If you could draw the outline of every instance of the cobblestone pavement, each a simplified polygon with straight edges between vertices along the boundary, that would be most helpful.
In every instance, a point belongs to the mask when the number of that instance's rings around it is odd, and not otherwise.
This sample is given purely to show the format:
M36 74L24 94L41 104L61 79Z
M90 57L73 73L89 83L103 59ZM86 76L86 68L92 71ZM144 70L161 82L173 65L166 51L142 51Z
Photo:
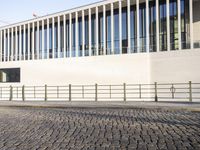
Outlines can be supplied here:
M178 149L182 150L189 149L193 149L200 150L200 113L187 111L177 110L155 109L147 109L138 108L132 109L128 108L124 109L114 108L50 108L12 107L0 107L0 150L8 149L11 150L17 149L21 150L32 149L39 149L43 150L48 149L72 149L77 150L81 149L86 150L86 149L91 150L97 149L102 150L106 149L110 150L137 149L145 150L146 149L152 150L157 149L170 149L168 150Z

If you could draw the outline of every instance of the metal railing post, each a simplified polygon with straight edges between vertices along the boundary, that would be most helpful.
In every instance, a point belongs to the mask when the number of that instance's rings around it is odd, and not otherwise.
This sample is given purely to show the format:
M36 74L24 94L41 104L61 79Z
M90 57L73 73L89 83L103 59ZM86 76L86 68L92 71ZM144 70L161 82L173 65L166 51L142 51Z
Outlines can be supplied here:
M12 101L13 97L13 88L14 87L10 86L10 94L9 101Z
M124 101L126 101L126 83L123 84L124 97Z
M22 89L22 101L25 101L25 86L23 84Z
M69 84L69 101L71 101L71 84Z
M157 83L156 81L154 87L155 85L155 102L158 102L157 89Z
M99 85L95 84L95 100L97 103L98 99L98 94L97 96L98 92L98 86Z
M47 85L45 85L45 96L44 100L47 101Z
M139 84L139 98L141 99L142 96L140 95L142 94L141 91L141 84Z
M189 81L189 101L192 102L192 83L193 82Z

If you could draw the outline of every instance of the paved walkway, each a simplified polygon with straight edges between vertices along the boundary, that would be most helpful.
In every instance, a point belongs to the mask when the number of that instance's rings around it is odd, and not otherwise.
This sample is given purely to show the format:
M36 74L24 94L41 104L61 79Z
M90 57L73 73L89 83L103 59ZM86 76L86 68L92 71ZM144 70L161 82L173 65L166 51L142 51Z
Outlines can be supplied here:
M66 104L51 102L53 103L27 103L18 103L0 102L0 150L12 150L16 149L18 150L39 149L43 150L47 149L51 150L66 149L71 149L75 150L84 149L93 150L97 149L102 150L107 149L112 150L138 149L143 150L168 149L172 150L179 149L183 150L188 149L200 150L200 113L186 110L181 108L188 106L189 104L172 104L168 103L169 106L178 105L172 109L164 107L168 104L166 103L156 104L160 106L153 106L153 103L146 103L146 105L138 102L137 107L133 106L137 104L135 103L131 105L127 103L121 106L120 103L102 103L98 105L93 102L89 107L83 106L87 103L82 104L82 102L72 103L64 103ZM194 109L198 104L194 105L190 103L190 108Z

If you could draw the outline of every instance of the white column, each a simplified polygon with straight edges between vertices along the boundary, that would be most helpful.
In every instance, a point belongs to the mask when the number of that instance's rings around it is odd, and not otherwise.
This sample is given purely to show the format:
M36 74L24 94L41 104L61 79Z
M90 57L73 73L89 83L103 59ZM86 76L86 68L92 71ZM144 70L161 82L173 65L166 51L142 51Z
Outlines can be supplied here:
M122 7L121 2L122 4L121 0L119 0L119 44L120 54L122 54Z
M15 58L14 58L16 62L18 60L16 59L20 56L18 56L18 50L19 52L18 47L18 40L17 29L19 28L15 27Z
M4 57L4 61L6 61L6 29L4 29L4 42L3 40L4 44L4 55L3 53Z
M111 3L111 54L114 54L114 16L113 3Z
M13 37L14 39L13 34L14 30L13 32L13 26L11 29L11 52L10 57L11 55L10 60L11 61L13 61L14 55L13 57L14 53L13 50L14 52L14 45L13 47L14 41Z
M190 48L193 49L194 48L194 44L192 43L194 43L193 38L193 0L190 0L189 3L190 7L189 5L190 19Z
M40 42L39 35L39 21L37 21L37 52L36 59L40 59L39 48L39 40Z
M44 20L42 20L42 41L41 39L42 43L42 57L40 58L44 59L44 54L45 56L44 51Z
M139 29L140 31L139 22L139 0L136 0L136 10L137 14L136 12L137 16L137 51L139 54L140 50L140 34Z
M35 57L35 30L34 21L32 24L32 58L34 61Z
M128 26L127 24L128 34L128 49L127 53L128 53L132 52L130 51L131 47L130 49L131 46L130 41L131 43L130 36L131 38L130 29L130 0L127 0L127 16L128 14L127 18L127 22Z
M22 55L22 40L21 42L22 38L22 29L20 24L19 31L19 59L20 61L22 57L21 53Z
M157 49L157 53L158 52L160 48L159 43L159 0L156 0L156 39L157 43L156 41L157 47L156 45Z
M6 60L10 61L10 30L9 27L7 31L8 45L8 50L7 57L8 59Z
M83 52L82 56L85 56L85 20L84 17L85 19L84 14L84 10L82 10L82 54Z
M63 32L64 36L64 40L63 38L64 46L64 59L66 56L66 15L64 13L63 18L63 24L64 34Z
M47 18L47 53L46 56L47 54L47 59L49 59L49 18Z
M103 5L103 46L104 44L103 49L103 54L106 55L106 7L107 6Z
M146 0L146 51L149 52L149 0Z
M75 43L76 47L76 50L75 48L76 53L76 57L80 56L79 55L79 47L78 49L79 43L79 42L78 38L79 40L78 35L79 37L78 31L79 33L78 28L78 12L76 12L76 19L75 17L76 25L76 43L75 41L76 45Z
M69 56L72 57L72 15L70 12L69 17Z
M30 60L30 23L28 23L28 60Z
M166 8L167 12L167 51L170 51L170 46L171 48L170 43L170 19L169 6L169 0L166 0L166 4L167 10Z
M178 0L177 4L178 6L178 41L179 45L178 43L179 47L179 51L182 47L181 34L181 7L180 0Z
M23 60L25 60L26 56L26 25L24 23L23 28L24 32L23 37L24 35L23 44Z
M57 41L58 39L57 43L58 41L57 53L57 57L60 58L61 57L60 54L61 49L61 45L60 42L61 44L60 35L60 17L59 15L57 21L59 22L57 23L58 25L57 31L58 29L57 33L59 34L57 34L58 38Z
M93 55L92 54L91 49L91 34L92 36L91 31L91 9L89 7L89 56Z
M0 30L0 62L2 62L2 54L3 56L2 51L2 30Z
M54 28L54 16L52 19L52 58L56 57L55 56L55 52L54 43L54 31L55 33Z
M98 57L99 53L99 33L98 35L99 31L98 33L99 29L98 21L99 23L98 18L98 7L96 7L96 54Z

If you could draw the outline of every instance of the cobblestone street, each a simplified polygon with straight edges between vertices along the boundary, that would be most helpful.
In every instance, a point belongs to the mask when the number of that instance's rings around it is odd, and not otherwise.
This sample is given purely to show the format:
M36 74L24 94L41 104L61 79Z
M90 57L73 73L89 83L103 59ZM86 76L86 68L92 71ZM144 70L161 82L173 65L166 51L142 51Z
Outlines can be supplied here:
M0 150L11 150L18 149L16 150L40 149L42 150L49 149L71 149L75 150L84 149L92 150L97 149L101 150L106 149L110 150L139 149L141 150L168 149L172 150L177 149L183 150L188 149L193 149L200 150L200 113L180 110L174 110L146 108L145 109L139 108L132 109L130 108L82 108L55 108L21 107L0 107Z

